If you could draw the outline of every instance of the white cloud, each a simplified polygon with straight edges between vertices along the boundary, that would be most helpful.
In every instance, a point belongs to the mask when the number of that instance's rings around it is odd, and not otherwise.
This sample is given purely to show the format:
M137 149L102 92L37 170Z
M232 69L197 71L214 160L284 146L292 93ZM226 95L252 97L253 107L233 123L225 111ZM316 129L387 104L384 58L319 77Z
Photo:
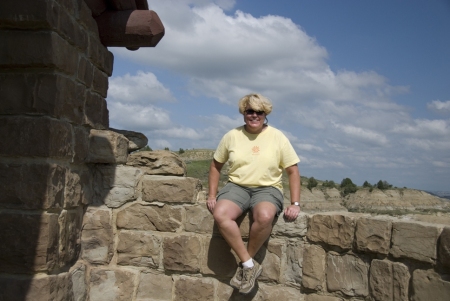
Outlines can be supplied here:
M450 139L450 129L448 121L444 120L436 120L420 119L416 119L413 123L407 124L400 124L396 126L392 129L392 132L405 135L416 137L442 137L442 138L446 137Z
M450 100L448 101L443 102L438 100L435 100L430 103L427 104L427 108L432 111L439 113L447 114L450 113Z
M127 103L137 103L143 105L150 103L165 101L171 102L176 100L169 89L164 86L156 77L153 73L138 71L135 76L128 73L123 76L114 76L109 81L108 100L116 102Z
M300 143L296 143L295 145L297 149L307 151L323 152L323 149L320 147L310 144Z
M362 141L368 143L375 145L382 146L387 146L389 142L387 138L384 135L371 130L365 129L351 125L346 125L334 124L335 127L340 130L347 135L351 137Z
M112 127L116 127L120 129L126 129L143 132L153 129L163 128L171 125L170 117L167 111L152 105L143 106L131 104L125 104L118 102L108 103L109 112Z

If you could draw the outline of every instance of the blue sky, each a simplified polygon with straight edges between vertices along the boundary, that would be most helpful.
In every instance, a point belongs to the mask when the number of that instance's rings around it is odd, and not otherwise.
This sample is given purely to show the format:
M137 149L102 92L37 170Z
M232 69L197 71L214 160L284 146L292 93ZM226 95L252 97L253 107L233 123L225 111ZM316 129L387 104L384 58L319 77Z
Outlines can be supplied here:
M299 166L302 175L340 183L347 176L360 186L366 180L373 184L382 179L396 186L428 190L450 190L450 0L419 1L415 0L344 1L304 0L255 1L210 0L148 0L150 8L158 13L166 29L165 36L156 47L129 51L123 48L110 48L115 58L114 71L109 83L108 100L111 127L142 132L149 138L149 145L154 149L169 149L215 148L223 134L232 128L244 124L237 108L239 98L251 92L258 92L270 98L275 106L268 121L287 135L301 159Z

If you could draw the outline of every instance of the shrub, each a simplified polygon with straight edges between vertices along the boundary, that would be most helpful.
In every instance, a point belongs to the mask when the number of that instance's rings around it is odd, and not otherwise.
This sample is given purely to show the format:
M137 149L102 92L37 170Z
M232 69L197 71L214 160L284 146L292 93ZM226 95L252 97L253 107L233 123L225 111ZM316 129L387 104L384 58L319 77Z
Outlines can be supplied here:
M344 196L348 195L349 193L353 193L357 191L357 187L352 181L350 178L347 178L343 179L340 186L341 188L341 192L343 195Z
M317 180L313 177L309 178L308 181L307 188L310 190L312 190L312 188L316 187L318 184Z

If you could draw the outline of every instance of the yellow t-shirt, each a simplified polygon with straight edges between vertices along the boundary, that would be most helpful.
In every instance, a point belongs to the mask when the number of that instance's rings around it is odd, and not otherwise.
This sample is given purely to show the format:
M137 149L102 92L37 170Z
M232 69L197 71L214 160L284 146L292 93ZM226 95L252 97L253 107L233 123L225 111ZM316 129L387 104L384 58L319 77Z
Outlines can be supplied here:
M214 159L221 163L229 162L230 168L228 173L229 181L239 185L248 187L269 186L275 187L283 191L281 180L282 174L282 170L292 165L297 164L300 160L286 136L279 130L269 126L264 131L259 134L251 134L245 131L244 126L241 126L230 131L224 135L217 148L214 155Z

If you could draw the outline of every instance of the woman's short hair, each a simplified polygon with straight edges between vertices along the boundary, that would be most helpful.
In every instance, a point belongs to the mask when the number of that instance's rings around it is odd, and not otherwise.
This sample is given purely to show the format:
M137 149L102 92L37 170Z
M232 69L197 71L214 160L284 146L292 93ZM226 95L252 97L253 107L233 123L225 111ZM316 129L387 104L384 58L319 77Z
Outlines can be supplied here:
M246 109L246 107L249 107L256 111L264 111L266 115L270 114L272 110L272 104L270 100L262 95L257 93L253 93L245 96L240 99L238 104L239 106L239 111L242 115Z

